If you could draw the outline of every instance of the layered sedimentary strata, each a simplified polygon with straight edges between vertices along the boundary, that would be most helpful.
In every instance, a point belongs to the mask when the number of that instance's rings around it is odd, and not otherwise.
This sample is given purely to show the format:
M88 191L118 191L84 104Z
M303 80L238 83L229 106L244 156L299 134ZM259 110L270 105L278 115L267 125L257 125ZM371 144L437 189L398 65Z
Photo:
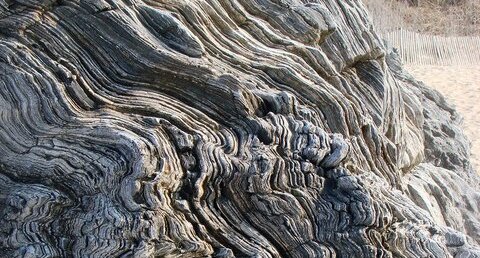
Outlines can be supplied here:
M0 1L0 257L413 257L479 257L480 205L479 182L470 165L468 144L458 125L459 117L439 94L416 81L403 70L395 53L376 34L360 1L242 0L150 1L110 0L31 1Z

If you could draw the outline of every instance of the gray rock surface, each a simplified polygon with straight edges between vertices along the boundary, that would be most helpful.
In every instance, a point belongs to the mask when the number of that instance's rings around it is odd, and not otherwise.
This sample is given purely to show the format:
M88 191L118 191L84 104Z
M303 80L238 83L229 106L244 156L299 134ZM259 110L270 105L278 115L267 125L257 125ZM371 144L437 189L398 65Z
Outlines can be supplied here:
M480 207L479 179L470 166L468 142L459 128L459 116L440 94L418 82L404 71L396 54L377 36L360 1L240 0L154 1L110 0L10 1L0 0L0 257L426 257L479 257Z

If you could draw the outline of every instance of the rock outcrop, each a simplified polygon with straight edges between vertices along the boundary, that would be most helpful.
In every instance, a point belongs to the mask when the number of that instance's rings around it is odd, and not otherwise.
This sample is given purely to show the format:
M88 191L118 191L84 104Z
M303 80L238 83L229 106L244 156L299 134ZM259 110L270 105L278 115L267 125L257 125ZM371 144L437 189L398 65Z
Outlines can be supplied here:
M480 257L480 204L479 181L470 164L468 143L459 128L459 117L441 95L409 76L403 69L395 53L376 34L360 1L240 0L202 0L188 1L166 0L87 0L11 1L0 0L0 257L385 257Z

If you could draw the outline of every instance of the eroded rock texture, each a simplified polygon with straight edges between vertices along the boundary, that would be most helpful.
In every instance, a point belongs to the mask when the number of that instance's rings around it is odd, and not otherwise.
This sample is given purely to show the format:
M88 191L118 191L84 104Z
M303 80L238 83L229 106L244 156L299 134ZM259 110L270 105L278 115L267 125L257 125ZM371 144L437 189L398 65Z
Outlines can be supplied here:
M469 146L458 126L459 117L439 94L413 79L403 70L395 53L385 46L375 33L361 2L351 0L155 0L0 1L0 257L409 257L480 257L480 198L478 181L469 163Z

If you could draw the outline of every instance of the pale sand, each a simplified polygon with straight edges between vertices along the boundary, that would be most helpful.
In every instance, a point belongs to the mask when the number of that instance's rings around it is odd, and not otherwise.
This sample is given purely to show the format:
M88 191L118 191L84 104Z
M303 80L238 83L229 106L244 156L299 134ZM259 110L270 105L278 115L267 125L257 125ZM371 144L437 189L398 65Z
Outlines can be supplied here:
M479 137L480 129L480 65L464 67L458 66L412 66L407 66L407 70L417 79L434 88L443 94L450 103L456 106L457 111L463 116L463 127L467 136L472 143L472 162L478 173L480 173L480 141Z

